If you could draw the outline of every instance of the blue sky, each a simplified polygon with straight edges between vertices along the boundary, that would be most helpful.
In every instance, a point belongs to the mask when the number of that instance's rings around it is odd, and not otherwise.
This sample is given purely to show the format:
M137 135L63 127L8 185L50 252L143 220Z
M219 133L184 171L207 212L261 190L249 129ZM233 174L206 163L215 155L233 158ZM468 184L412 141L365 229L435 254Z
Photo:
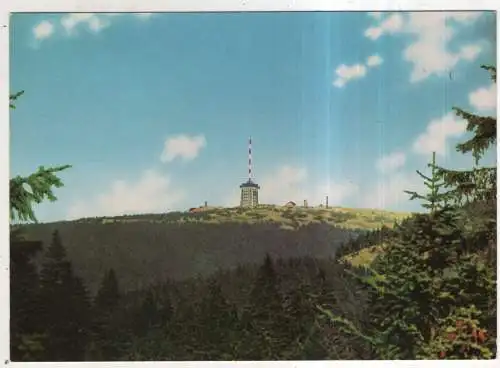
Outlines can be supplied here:
M289 200L319 204L327 194L331 204L354 207L372 207L396 210L416 210L418 205L408 201L403 189L421 189L415 169L424 170L433 150L438 153L438 162L456 168L470 167L471 159L454 152L453 146L467 137L463 122L450 114L453 105L484 114L496 114L496 89L480 64L496 64L495 15L483 13L259 13L95 14L19 14L11 17L11 91L26 90L11 116L11 175L28 174L41 165L73 164L62 176L66 187L57 190L58 202L38 206L38 218L43 221L127 213L162 212L201 205L205 200L214 205L238 205L238 185L247 178L247 137L252 136L255 180L260 184L262 202L281 204ZM495 152L490 152L484 163L495 163Z

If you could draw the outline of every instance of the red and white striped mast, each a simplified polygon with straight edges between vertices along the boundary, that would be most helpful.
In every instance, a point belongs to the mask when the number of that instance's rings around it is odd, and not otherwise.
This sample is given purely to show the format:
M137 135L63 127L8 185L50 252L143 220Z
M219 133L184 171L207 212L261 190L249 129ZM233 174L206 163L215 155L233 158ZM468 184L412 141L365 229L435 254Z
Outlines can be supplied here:
M248 181L251 182L252 182L252 141L251 137L249 137L248 154Z

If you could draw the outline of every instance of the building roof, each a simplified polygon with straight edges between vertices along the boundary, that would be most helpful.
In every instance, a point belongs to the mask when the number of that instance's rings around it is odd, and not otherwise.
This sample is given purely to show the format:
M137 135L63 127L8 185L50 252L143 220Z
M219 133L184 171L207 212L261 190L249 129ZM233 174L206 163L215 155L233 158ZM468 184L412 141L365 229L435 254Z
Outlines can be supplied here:
M199 212L203 212L204 210L204 208L202 207L196 207L194 208L190 208L189 211L191 213Z
M285 205L286 206L296 206L296 203L292 201L288 201Z
M252 180L249 179L247 182L241 184L240 187L241 188L248 187L252 187L258 189L260 189L260 186L252 181Z

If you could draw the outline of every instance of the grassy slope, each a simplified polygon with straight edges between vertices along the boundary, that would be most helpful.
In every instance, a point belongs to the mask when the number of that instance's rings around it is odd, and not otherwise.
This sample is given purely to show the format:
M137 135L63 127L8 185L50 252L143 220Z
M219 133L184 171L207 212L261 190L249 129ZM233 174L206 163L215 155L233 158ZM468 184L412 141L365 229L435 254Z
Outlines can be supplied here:
M357 267L364 266L369 266L375 259L378 255L382 253L384 249L382 245L377 245L362 249L359 251L345 256L341 258L341 262L345 262Z
M314 223L325 223L339 226L346 229L356 229L369 230L379 228L383 225L391 228L395 221L399 221L408 216L410 213L398 212L393 212L369 209L357 209L337 207L328 208L304 208L300 207L290 208L268 205L263 205L256 208L225 208L209 207L203 212L194 214L175 212L162 215L141 215L131 216L109 217L98 219L103 224L122 222L133 222L142 221L166 223L178 223L195 222L218 224L232 222L252 224L264 222L272 222L279 223L285 228L294 228Z

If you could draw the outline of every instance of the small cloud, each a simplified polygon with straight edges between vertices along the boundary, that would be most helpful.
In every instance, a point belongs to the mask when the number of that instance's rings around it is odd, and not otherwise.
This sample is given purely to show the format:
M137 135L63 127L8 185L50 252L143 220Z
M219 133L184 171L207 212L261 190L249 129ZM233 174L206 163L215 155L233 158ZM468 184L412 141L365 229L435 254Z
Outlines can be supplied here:
M366 75L367 69L365 65L361 64L357 64L350 66L343 64L336 69L337 77L333 84L339 88L343 87L347 82L354 79L358 79L363 77Z
M369 56L367 60L367 66L372 67L377 66L383 63L383 60L379 55L375 54L376 55Z
M406 159L406 154L402 152L394 152L382 157L376 162L376 167L379 172L384 173L392 172L400 168L405 165Z
M385 33L393 33L397 32L402 28L403 24L403 17L398 13L393 13L379 24L378 26L368 28L365 32L365 36L373 40L377 39ZM375 19L382 19L380 17Z
M93 13L71 13L61 18L61 23L64 28L68 34L73 33L76 28L80 25L84 25L90 30L96 33L110 25L110 22L105 19L105 16L101 17Z
M185 193L181 190L172 188L171 182L169 177L165 176L154 170L147 170L142 173L137 181L133 182L129 182L122 180L117 180L111 183L107 191L93 198L77 201L69 208L68 215L72 219L84 217L112 216L128 214L165 212L180 204L185 197Z
M489 87L482 87L474 91L469 94L469 101L471 105L479 111L486 111L495 112L497 105L497 89L496 85L492 83Z
M444 157L446 153L446 144L448 139L453 138L457 138L464 134L466 130L466 122L452 113L449 113L440 119L432 120L429 124L425 132L418 136L413 145L413 152L424 155L429 155L433 152Z
M470 44L472 45L467 45L462 47L458 56L460 58L469 61L476 59L479 54L482 50L481 46L480 46L476 44Z
M195 136L181 135L177 135L166 139L164 146L163 152L161 153L160 160L163 162L170 162L177 158L180 158L186 161L192 160L197 157L201 149L206 146L206 138L202 135Z
M338 88L342 88L345 84L345 81L340 78L337 78L333 83L334 86Z
M54 31L54 27L52 23L49 21L42 21L33 28L33 32L34 36L37 40L42 40L48 38L52 35Z
M86 29L94 33L98 33L104 29L111 26L115 19L128 13L68 13L61 16L59 21L61 29L65 31L67 35L74 35L78 28L84 27ZM45 20L38 24L33 30L34 37L39 40L49 37L58 29L50 22ZM133 13L137 19L141 19L145 20L150 18L155 13Z
M373 40L375 40L379 38L383 33L383 29L380 27L370 27L364 32L365 36Z

